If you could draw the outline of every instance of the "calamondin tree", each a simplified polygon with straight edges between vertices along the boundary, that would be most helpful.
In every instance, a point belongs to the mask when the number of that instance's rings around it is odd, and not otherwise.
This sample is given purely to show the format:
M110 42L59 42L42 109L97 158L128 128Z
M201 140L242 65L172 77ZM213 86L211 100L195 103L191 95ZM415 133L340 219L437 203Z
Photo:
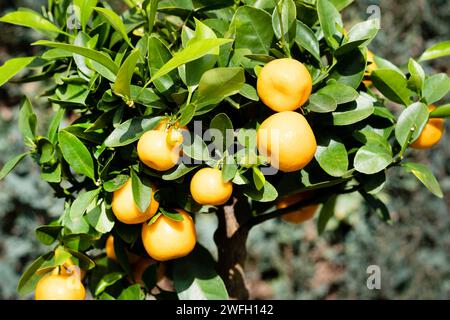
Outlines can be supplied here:
M216 0L123 0L129 9L120 13L113 10L106 0L48 0L48 6L39 13L25 8L5 14L0 21L34 29L42 34L44 40L33 43L40 55L10 59L0 67L0 85L24 70L15 82L41 81L48 108L55 112L47 130L37 130L38 120L29 97L24 98L20 112L19 125L27 151L5 163L0 173L2 179L26 156L31 156L40 168L41 178L50 184L56 197L64 199L64 208L57 220L37 228L36 237L50 247L48 253L36 259L24 272L18 286L19 294L35 293L35 299L84 299L87 295L97 299L142 299L151 295L157 298L206 299L249 298L245 277L246 239L253 226L281 216L288 222L299 223L317 216L317 227L320 234L333 214L336 200L341 194L357 192L382 219L389 220L389 212L377 194L385 185L387 171L394 166L414 175L436 196L443 197L438 182L426 165L407 161L410 148L429 149L442 138L445 117L450 117L450 107L439 102L450 90L450 80L446 74L427 75L420 63L450 54L450 42L438 43L400 68L368 51L367 47L380 29L380 21L375 18L344 28L340 13L352 0ZM207 213L217 215L218 221L214 237L218 254L216 259L197 242L196 217Z

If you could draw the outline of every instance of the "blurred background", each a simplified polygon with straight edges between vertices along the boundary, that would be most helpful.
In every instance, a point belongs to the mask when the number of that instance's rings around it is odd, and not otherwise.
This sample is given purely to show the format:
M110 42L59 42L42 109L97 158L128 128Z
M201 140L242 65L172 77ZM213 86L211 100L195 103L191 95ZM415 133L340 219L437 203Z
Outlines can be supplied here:
M389 172L387 185L381 195L392 213L393 225L387 225L367 209L359 195L350 195L339 198L337 212L323 236L318 237L314 220L298 227L279 220L270 221L254 229L249 237L247 272L252 299L450 299L450 130L447 130L445 138L431 151L411 153L411 157L430 166L440 182L445 195L443 199L434 198L412 175L406 177L394 169ZM64 205L53 197L51 189L41 180L39 170L28 158L18 166L16 170L0 183L0 299L15 299L17 282L24 267L45 249L35 238L33 229L61 214ZM428 47L439 41L450 39L450 0L357 0L343 13L346 28L368 18L370 5L378 5L381 11L381 30L370 48L374 53L401 66L406 64L410 56L417 57ZM36 96L44 89L34 83L24 84L9 84L0 88L0 168L9 159L24 149L17 126L18 108L22 95ZM34 49L28 45L40 36L28 29L0 24L0 65L12 57L32 55ZM198 222L200 241L213 251L212 234L215 227L215 216L203 214ZM1 0L0 5L0 16L19 7L26 7L38 10L48 1L40 0ZM381 268L381 290L369 290L366 285L368 275L366 271L371 264ZM428 72L450 72L449 58L432 61L424 65ZM37 111L40 122L44 127L51 112L43 100ZM111 1L120 7L121 1Z

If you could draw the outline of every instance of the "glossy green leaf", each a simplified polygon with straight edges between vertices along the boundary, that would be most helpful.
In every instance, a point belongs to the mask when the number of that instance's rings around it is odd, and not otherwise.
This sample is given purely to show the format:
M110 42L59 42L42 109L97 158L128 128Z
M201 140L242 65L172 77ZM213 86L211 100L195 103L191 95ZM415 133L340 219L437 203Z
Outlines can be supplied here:
M347 172L349 163L347 151L344 144L336 139L326 138L321 138L318 142L317 150L315 154L315 158L323 170L330 175L335 177L339 177L343 175Z
M423 69L419 63L414 60L414 59L410 58L408 65L408 69L410 73L410 77L409 81L417 92L421 93L422 91L425 80L425 73Z
M129 176L121 174L119 175L118 175L114 178L105 182L103 185L103 188L108 192L113 192L119 189L128 181L129 177Z
M182 300L224 300L229 298L224 284L222 280L217 274L215 270L215 263L210 253L204 248L199 245L197 245L193 252L187 256L178 260L174 267L173 275L175 288L179 299Z
M162 179L165 180L170 181L178 179L182 177L198 167L199 166L191 166L189 167L184 164L185 163L181 163L173 169L167 172L162 175Z
M244 195L256 201L263 202L269 202L273 201L278 197L278 193L274 186L267 181L266 181L262 189L258 190L251 186L246 186L243 191Z
M319 19L320 24L322 28L324 36L326 41L330 47L335 48L338 46L337 40L334 37L335 34L338 34L338 30L336 25L342 25L342 20L338 11L334 6L329 0L317 0L316 3L317 8L317 12Z
M36 286L42 275L36 274L36 271L40 269L43 264L54 256L54 252L50 252L38 258L31 263L25 270L19 280L17 287L17 291L20 296L24 296L33 292Z
M431 171L427 165L416 163L409 162L401 164L406 171L410 172L416 176L418 180L422 182L428 190L438 197L440 198L444 197L442 191L438 181Z
M342 104L351 102L356 100L359 96L358 92L353 88L349 86L339 83L333 83L324 87L318 91L318 93L327 95L331 97L335 100L337 104Z
M91 203L95 200L98 195L100 191L100 189L94 189L96 190L87 191L80 193L76 199L74 201L71 206L70 211L70 215L71 219L78 219L82 217Z
M450 116L450 104L445 104L447 105L443 105L439 106L431 112L429 116L432 118L440 118L438 117L449 118Z
M113 132L107 137L104 143L107 147L118 147L127 145L132 143L139 139L145 132L152 129L156 127L160 121L161 121L162 117L154 117L150 118L146 117L138 117L127 120L115 128Z
M142 178L133 170L131 170L132 191L134 202L142 213L146 212L151 203L152 197L152 187L150 183L143 177Z
M101 294L104 290L118 281L124 277L124 274L120 272L114 272L105 275L101 278L96 287L94 292L95 296L97 296Z
M427 122L429 113L426 105L422 103L418 102L413 104L401 112L397 124L395 128L395 135L397 140L401 146L416 140L425 126ZM412 134L410 130L414 130Z
M423 96L428 104L434 103L440 100L447 95L450 90L450 79L445 73L441 73L432 76L426 79L423 88Z
M320 211L319 216L317 222L317 229L319 234L322 234L325 230L326 226L331 218L334 216L335 209L337 197L336 195L332 195L323 205Z
M141 288L140 284L134 284L124 289L120 294L117 299L120 300L144 300L145 296L145 295Z
M63 227L62 226L54 225L42 225L44 226L40 226L35 230L36 236L36 238L42 243L47 246L53 244L57 239Z
M16 167L18 163L24 159L24 157L28 155L28 153L24 153L17 155L11 159L4 165L0 171L0 180L2 180L7 175Z
M163 44L161 40L155 37L151 36L148 40L148 64L150 71L151 76L154 76L159 70L163 66L172 59L172 55L167 47ZM153 82L158 91L165 92L173 86L174 82L170 74L166 74Z
M21 108L19 113L18 126L26 144L28 145L27 141L34 141L36 133L37 121L36 115L33 110L33 107L29 98L25 97L23 100Z
M20 58L14 58L7 61L1 66L0 67L0 87L4 84L18 73L29 65L35 58L36 57L22 57Z
M104 202L100 203L102 204L96 206L88 212L86 216L87 220L92 227L96 230L101 233L107 233L111 231L115 223L114 216L110 208L107 208Z
M426 50L422 55L419 60L420 61L425 61L434 59L447 56L450 55L450 41L445 41L436 44Z
M385 97L397 103L402 104L406 106L410 104L412 92L408 88L406 78L397 72L393 70L389 69L376 69L371 74L371 78L374 85Z
M134 49L130 54L121 66L118 71L116 79L113 86L113 92L127 101L131 98L131 82L135 69L138 60L140 55L139 49Z
M117 74L118 70L117 66L111 58L106 53L87 48L64 43L54 42L42 40L35 42L31 45L38 45L47 46L51 47L58 48L80 55L98 62L99 63L104 66L114 74Z
M127 43L129 46L133 47L127 33L127 31L123 22L120 16L110 9L97 7L93 9L95 10L108 20L111 25L121 36Z
M374 111L373 102L371 97L362 93L361 93L355 102L351 102L340 106L336 111L332 113L333 121L334 125L338 126L349 125L360 121L372 115Z
M315 92L317 93L312 94L309 99L309 103L307 107L310 111L320 113L326 113L330 112L335 111L337 107L337 103L335 99L332 97L326 94L324 94L320 92Z
M69 164L75 172L81 175L84 175L92 179L96 178L95 177L94 170L94 165L92 157L89 151L83 143L74 135L68 132L69 131L61 130L58 135L59 144L64 158Z
M0 22L3 22L30 28L40 31L47 32L56 33L60 33L65 35L69 35L63 31L48 20L44 18L36 12L29 10L25 11L17 11L9 13L0 18Z
M274 10L272 14L272 24L274 32L276 36L279 40L283 39L286 41L286 45L291 46L294 42L296 34L297 23L296 22L296 6L293 0L280 0L277 6Z
M217 150L223 153L231 147L234 143L234 134L233 125L230 118L224 113L219 113L212 119L210 125L210 129L215 129L211 133L213 137L213 142Z
M321 60L319 42L316 37L314 33L308 26L301 22L302 21L296 20L296 32L295 41L297 45L309 52L316 60L320 62Z
M354 160L354 166L357 171L366 174L374 174L379 172L383 170L392 163L393 160L391 146L386 142L381 143L378 141L371 140L359 149L356 154Z

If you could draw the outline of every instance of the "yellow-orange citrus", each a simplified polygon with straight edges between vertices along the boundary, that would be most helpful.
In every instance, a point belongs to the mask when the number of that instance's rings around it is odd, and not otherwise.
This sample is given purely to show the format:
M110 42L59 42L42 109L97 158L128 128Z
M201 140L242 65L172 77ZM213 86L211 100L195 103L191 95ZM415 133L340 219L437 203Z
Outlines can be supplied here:
M432 147L438 143L441 139L443 135L445 128L445 119L441 118L430 118L419 136L410 146L416 149L427 149ZM428 106L429 112L433 111L436 107L433 105Z
M284 172L291 172L299 170L305 167L314 157L317 147L315 136L310 126L304 116L296 112L288 111L277 113L269 117L262 123L257 132L257 145L260 153L268 158L272 166Z
M374 59L375 57L375 55L369 49L367 52L367 66L364 75L365 78L370 78L372 72L377 69L377 66ZM372 81L369 79L365 80L363 80L363 83L368 87L372 85Z
M121 188L117 190L113 193L112 206L112 210L117 219L122 222L126 224L138 224L148 220L155 214L159 207L159 204L154 197L155 191L152 187L151 200L150 204L145 212L141 212L137 206L134 201L132 190L132 184L130 178Z
M190 191L193 198L197 203L204 205L221 205L227 202L232 194L233 188L231 181L224 182L222 178L222 172L218 169L214 168L203 168L198 171L195 174L192 178L190 185Z
M312 218L317 210L319 206L318 204L312 204L299 209L293 211L282 216L282 219L288 222L298 224L308 220ZM279 200L276 205L278 209L283 209L289 207L298 203L303 200L307 199L309 197L309 193L303 192L302 193L298 193L287 196Z
M151 225L145 222L142 226L141 238L145 248L150 257L158 261L167 261L185 256L192 251L196 243L196 234L195 225L191 216L183 210L177 209L183 218L183 221L175 221L163 215L159 216Z
M85 300L85 289L79 278L80 277L63 274L56 274L53 272L46 275L39 280L36 287L35 296L35 300Z
M78 276L81 280L83 280L86 274L86 270L80 268L76 265L73 262L70 258L63 264L65 265L61 266L61 274Z
M177 122L170 126L169 124L169 120L167 119L162 119L164 120L160 121L155 130L167 132L167 141L170 146L180 146L183 142L183 136L182 131L188 131L188 128L186 126L180 127L179 123Z
M153 169L159 171L165 171L174 167L177 163L179 159L181 149L180 144L176 144L169 143L173 137L169 136L169 132L162 130L149 130L139 139L137 147L137 153L139 158L144 164Z
M312 89L312 79L310 74L306 67L299 61L289 58L283 58L274 60L268 63L261 69L257 82L257 92L263 103L273 110L278 112L283 111L292 111L302 106L310 97Z
M114 238L111 234L107 239L105 247L106 255L109 259L116 261L117 261L117 258L115 254L114 245Z

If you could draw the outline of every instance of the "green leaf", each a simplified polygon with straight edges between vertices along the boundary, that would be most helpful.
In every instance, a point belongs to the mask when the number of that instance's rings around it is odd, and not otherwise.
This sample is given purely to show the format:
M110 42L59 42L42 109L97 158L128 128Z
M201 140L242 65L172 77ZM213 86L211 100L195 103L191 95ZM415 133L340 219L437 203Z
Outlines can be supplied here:
M222 170L222 178L224 182L227 182L234 179L237 173L238 169L238 165L237 165L233 156L226 156L223 163Z
M296 32L295 41L299 47L300 47L308 51L319 63L321 60L319 42L316 37L314 33L308 26L301 22L302 21L297 20L296 25Z
M188 105L183 107L180 111L180 117L178 122L180 127L182 127L188 125L194 116L195 115L196 107L194 104L190 104Z
M317 12L320 24L322 28L324 36L326 41L330 47L335 48L338 46L337 40L333 36L338 33L337 25L342 26L342 20L340 15L338 11L334 6L329 0L317 0L316 4L317 8Z
M167 47L163 43L161 40L153 36L148 39L148 64L150 71L151 76L154 76L159 70L163 66L172 58L172 55ZM174 82L172 78L169 74L167 74L154 81L154 84L158 91L165 92L173 86Z
M41 40L36 42L31 45L40 45L58 48L80 55L98 62L98 63L102 65L112 72L113 74L117 74L118 70L117 66L111 58L106 53L87 48L64 43L54 42Z
M226 97L238 93L245 83L245 79L244 70L241 68L216 68L208 71L203 74L200 80L198 90L198 100L194 103L201 106L204 105L218 103Z
M438 117L449 118L450 116L450 104L445 104L447 105L443 105L439 106L431 112L429 116L432 118L440 118Z
M97 7L93 9L95 10L108 20L111 25L121 36L127 43L129 46L133 47L129 38L127 34L127 31L123 22L120 16L119 16L113 11L109 9Z
M346 85L356 89L359 87L363 78L366 67L366 60L359 48L357 48L340 56L335 57L337 58L336 64L332 68L330 75L330 79L334 79L338 82Z
M75 6L75 11L83 29L84 30L86 26L89 21L89 19L93 12L98 0L74 0L73 2L74 8Z
M363 197L364 199L367 203L383 221L390 223L391 223L391 219L388 208L387 207L381 200L373 195L370 194L362 191L360 191L360 193Z
M229 117L224 113L219 113L212 119L210 125L210 129L216 130L215 132L211 130L211 134L213 138L213 142L218 151L223 153L229 149L234 143L234 135L233 126L231 121Z
M72 203L69 214L71 219L80 219L84 214L89 206L96 198L100 192L101 188L97 189L80 193L73 203Z
M28 141L33 141L35 140L37 121L36 115L33 110L32 104L28 97L25 97L23 100L19 115L18 123L19 129L23 137L26 144L28 139Z
M34 57L22 57L20 58L14 58L7 61L0 67L0 86L1 86L26 67L36 58Z
M253 166L255 167L252 167L253 176L253 180L256 188L258 191L262 189L263 188L266 181L264 174L258 169L260 168Z
M442 191L438 181L429 168L429 167L423 164L408 162L402 164L406 171L410 172L416 176L418 180L422 182L428 190L438 197L440 198L444 197Z
M171 170L163 174L162 177L163 180L170 181L178 179L190 172L198 167L199 166L195 166L187 167L184 163L180 163L178 166Z
M61 163L57 163L56 165L49 167L45 167L41 168L41 179L50 183L60 183L61 181Z
M250 6L241 6L235 13L230 26L231 33L235 35L235 41L234 45L235 49L250 49L253 54L268 54L271 46L274 35L274 32L272 27L271 16L266 11Z
M15 168L18 163L24 159L24 157L28 155L28 153L24 153L17 155L8 161L3 167L0 171L0 180L2 180L7 175Z
M92 157L89 151L83 143L74 135L64 130L61 130L58 135L59 144L64 158L67 162L72 167L75 172L81 175L84 175L92 179L95 179L94 165Z
M90 258L86 255L82 253L75 250L68 248L64 248L73 256L71 257L75 260L74 262L78 264L80 268L85 270L89 270L93 269L96 265L96 263Z
M87 234L86 234L80 233L82 234L68 234L64 236L63 235L62 242L64 246L64 247L77 251L85 251L90 247L91 247L92 242L97 239L96 238Z
M424 84L423 91L423 96L428 104L431 104L441 99L446 96L450 89L450 79L445 73L441 73L432 76L426 79Z
M117 299L120 300L144 300L145 296L145 295L141 288L140 284L135 284L128 287L123 290L122 291Z
M126 101L130 100L131 96L131 83L132 77L134 73L135 68L140 55L139 49L134 49L127 58L121 66L118 71L116 79L113 86L113 92L117 95L121 97Z
M132 143L136 141L147 131L154 129L163 118L162 116L149 118L150 117L139 117L130 119L117 126L113 132L107 137L104 143L106 147L118 147L127 145Z
M319 216L317 222L317 228L319 235L323 233L329 220L334 216L335 209L337 197L336 195L332 195L323 205L320 211Z
M358 92L353 88L349 86L339 83L333 83L324 87L318 91L319 94L323 94L327 95L331 97L335 100L337 104L342 104L351 102L356 100L359 96Z
M190 158L195 160L202 161L206 161L211 160L208 148L203 140L200 136L193 134L193 138L191 134L191 137L192 141L187 141L190 139L184 139L183 144L183 153Z
M19 280L18 284L17 289L18 294L22 297L33 292L38 282L42 276L37 274L36 273L46 261L50 260L54 255L53 251L38 258L29 265L23 273Z
M229 298L224 284L222 280L217 274L215 270L215 263L210 253L204 248L199 245L197 245L193 252L187 256L178 260L174 266L173 275L175 288L179 299L184 300L224 300Z
M319 92L315 92L317 93L312 94L309 99L308 109L313 112L322 113L326 113L330 112L335 111L337 107L337 103L335 99L327 94L323 94Z
M108 192L113 192L119 189L128 181L129 177L129 176L121 174L119 175L118 175L114 178L105 182L104 181L103 188Z
M244 195L256 201L263 202L269 202L273 201L278 197L278 193L274 186L271 184L266 180L266 181L262 189L258 190L257 190L251 186L246 186L243 191Z
M330 0L330 1L336 8L339 11L343 10L345 8L354 2L354 0Z
M380 19L369 19L363 22L355 24L348 32L348 42L356 42L364 40L363 45L367 46L370 41L376 36L380 28Z
M96 230L102 234L107 233L111 231L115 223L114 216L111 211L111 209L106 207L105 202L100 203L102 204L96 206L88 212L86 216L89 223Z
M108 287L114 284L118 281L124 277L124 274L120 272L114 272L105 275L101 278L96 287L94 292L95 296L97 296L101 294Z
M395 128L395 136L401 147L402 146L416 140L419 136L426 124L428 120L428 116L429 114L427 106L423 103L417 102L403 110L399 117L397 124ZM411 130L415 131L411 134Z
M328 138L321 138L318 142L317 150L315 154L315 158L319 164L322 169L328 174L335 177L341 177L347 172L349 163L347 151L344 144L336 139Z
M415 61L414 59L410 58L408 65L408 69L410 73L410 77L409 81L413 86L414 89L420 94L422 91L425 80L425 73L423 69L420 64Z
M257 93L257 90L252 86L248 84L244 83L244 84L239 91L239 94L250 100L255 101L259 101L259 97Z
M411 103L411 98L412 92L408 89L406 80L404 76L393 70L389 69L376 69L371 74L371 78L374 85L385 97L397 103L402 104L406 106Z
M60 124L65 114L65 110L61 107L54 115L51 121L48 129L47 136L49 140L52 144L56 144L57 142L57 138L58 130L60 126Z
M62 226L54 225L44 225L39 227L35 230L36 236L36 238L42 243L47 246L53 244L57 239L63 227Z
M337 126L349 125L360 121L372 115L374 111L373 102L371 97L363 93L362 92L355 102L348 103L340 106L337 111L333 112L333 124Z
M60 33L68 36L70 35L63 31L52 23L37 13L31 10L27 10L25 11L18 11L9 13L0 18L0 22L3 22L12 24L26 27L31 28L35 30L46 32L56 33Z
M148 181L144 178L140 178L137 173L133 170L131 170L132 191L133 195L134 202L139 209L142 213L146 212L151 203L152 195L152 187Z
M169 211L163 208L160 208L160 212L166 217L174 221L179 222L184 220L184 218L179 212L175 211Z
M167 74L182 65L200 58L204 56L222 45L234 41L230 39L206 39L201 41L195 42L190 45L182 50L174 54L173 58L161 67L152 77L147 84L147 85L153 82L157 79Z
M374 61L378 69L389 69L395 71L404 77L403 71L391 62L385 59L384 59L377 55L374 56Z
M379 172L383 170L392 163L393 160L391 146L385 141L379 141L369 140L368 143L361 147L357 152L354 159L354 166L357 171L366 174L374 174Z
M280 0L277 6L274 10L272 16L272 25L276 36L280 41L283 37L285 40L287 45L290 47L294 42L296 34L296 26L297 28L296 19L296 6L293 0ZM279 20L281 15L281 21Z
M450 41L445 41L436 44L426 50L419 59L419 61L425 61L434 59L450 55Z

